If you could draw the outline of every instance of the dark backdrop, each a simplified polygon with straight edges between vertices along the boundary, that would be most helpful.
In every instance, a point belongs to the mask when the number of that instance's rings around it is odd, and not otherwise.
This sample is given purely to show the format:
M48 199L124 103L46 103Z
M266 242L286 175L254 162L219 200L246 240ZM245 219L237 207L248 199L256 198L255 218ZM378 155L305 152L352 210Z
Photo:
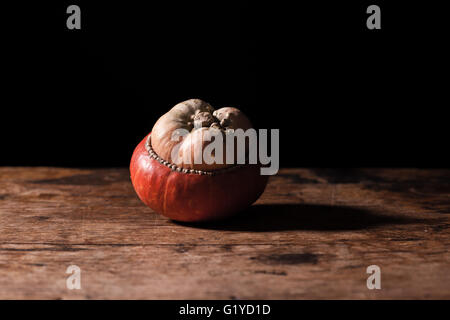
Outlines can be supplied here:
M1 165L102 166L127 166L134 147L150 130L157 118L178 102L194 97L202 98L217 107L235 106L244 110L258 128L280 128L282 166L329 166L334 167L389 166L445 167L449 164L447 127L449 53L445 11L438 1L302 1L296 6L289 2L201 1L166 2L100 1L76 1L24 1L2 5L2 35ZM382 30L367 31L365 10L369 4L379 4L382 12ZM68 4L79 4L82 12L82 30L66 30L66 9Z

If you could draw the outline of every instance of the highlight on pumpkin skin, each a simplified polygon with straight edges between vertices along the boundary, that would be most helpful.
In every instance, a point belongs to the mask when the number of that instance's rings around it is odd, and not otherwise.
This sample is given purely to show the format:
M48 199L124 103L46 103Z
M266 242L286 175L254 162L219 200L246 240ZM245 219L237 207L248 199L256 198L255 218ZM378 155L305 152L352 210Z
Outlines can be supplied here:
M260 170L262 175L273 175L277 173L279 168L279 129L270 130L271 138L270 149L270 157L268 153L268 129L261 129L256 131L247 117L237 108L227 107L216 110L209 104L199 99L191 99L178 104L158 119L152 130L151 147L156 154L167 162L188 170L215 171L246 163L251 164L259 163L263 165Z

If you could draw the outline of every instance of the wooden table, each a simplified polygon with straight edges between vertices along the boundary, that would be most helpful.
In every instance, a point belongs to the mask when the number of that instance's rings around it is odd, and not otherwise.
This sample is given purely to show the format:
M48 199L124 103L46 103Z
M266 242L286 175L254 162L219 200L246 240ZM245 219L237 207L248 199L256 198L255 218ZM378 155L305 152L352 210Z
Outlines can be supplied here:
M221 223L198 225L175 223L154 213L139 201L131 185L127 169L108 169L16 168L2 167L0 171L0 299L55 299L317 299L450 298L450 256L448 250L450 242L450 170L384 169L285 169L271 179L264 194L257 203L240 216ZM81 290L69 290L66 286L66 270L71 264L81 268ZM381 290L368 290L366 267L377 264L381 270Z

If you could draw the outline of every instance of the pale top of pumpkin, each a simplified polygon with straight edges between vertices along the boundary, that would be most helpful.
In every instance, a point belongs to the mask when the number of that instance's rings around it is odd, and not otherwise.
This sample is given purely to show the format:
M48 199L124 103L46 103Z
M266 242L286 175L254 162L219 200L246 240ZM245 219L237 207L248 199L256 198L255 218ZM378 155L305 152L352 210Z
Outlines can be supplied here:
M206 163L202 156L205 148L214 140L216 135L220 134L225 142L225 132L229 129L243 129L244 131L252 127L251 122L238 108L227 107L216 110L209 104L199 99L190 99L176 105L165 114L158 119L153 128L151 134L151 144L154 151L161 158L182 168L207 171L211 171L225 168L234 165L225 163L226 157L226 152L225 143L223 145L223 156L220 164L220 159L214 158L211 164ZM184 130L184 134L179 134Z

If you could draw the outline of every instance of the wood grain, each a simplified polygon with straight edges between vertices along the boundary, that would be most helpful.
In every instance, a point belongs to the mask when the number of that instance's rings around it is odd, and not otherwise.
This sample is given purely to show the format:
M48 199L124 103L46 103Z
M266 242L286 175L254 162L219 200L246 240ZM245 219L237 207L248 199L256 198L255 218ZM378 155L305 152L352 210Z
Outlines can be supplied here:
M0 171L0 298L5 299L316 299L450 299L450 256L448 251L450 239L450 170L388 169L285 169L270 179L267 189L258 202L239 216L219 223L198 225L176 223L154 213L140 202L131 186L127 169L110 169L16 168L2 167ZM82 290L67 290L65 269L73 263L82 269ZM380 266L382 274L382 290L368 290L366 286L366 267L373 264Z

